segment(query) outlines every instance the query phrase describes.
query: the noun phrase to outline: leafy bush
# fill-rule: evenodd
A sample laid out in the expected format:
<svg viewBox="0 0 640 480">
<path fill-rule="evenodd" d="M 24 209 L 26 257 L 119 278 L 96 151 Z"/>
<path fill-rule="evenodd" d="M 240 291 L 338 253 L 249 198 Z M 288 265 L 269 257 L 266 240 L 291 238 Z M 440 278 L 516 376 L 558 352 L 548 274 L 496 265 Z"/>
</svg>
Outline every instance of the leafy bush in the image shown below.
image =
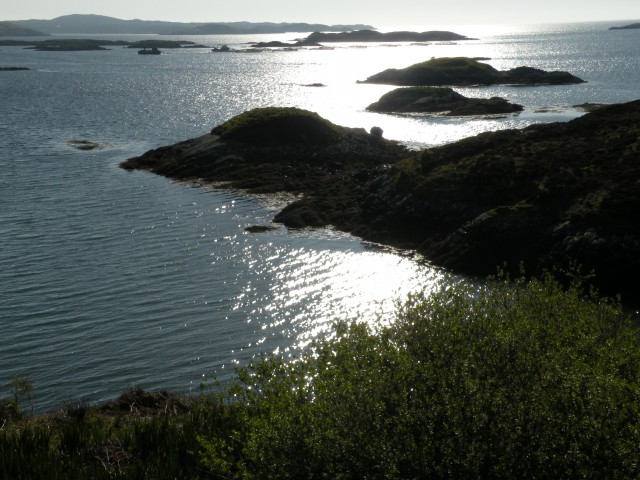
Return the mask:
<svg viewBox="0 0 640 480">
<path fill-rule="evenodd" d="M 618 305 L 591 297 L 588 301 L 575 283 L 566 291 L 550 277 L 540 280 L 496 281 L 487 288 L 475 289 L 467 285 L 445 288 L 434 294 L 415 294 L 401 307 L 395 324 L 374 333 L 364 324 L 338 325 L 334 340 L 319 342 L 312 353 L 291 364 L 276 358 L 267 358 L 240 373 L 243 384 L 241 403 L 245 409 L 243 429 L 234 436 L 236 447 L 234 468 L 247 478 L 506 478 L 638 478 L 640 451 L 640 352 L 637 333 Z M 230 447 L 229 439 L 202 440 L 209 455 L 217 455 L 216 445 Z"/>
<path fill-rule="evenodd" d="M 103 406 L 69 408 L 54 415 L 24 420 L 4 420 L 0 425 L 0 478 L 95 479 L 204 479 L 208 478 L 267 479 L 329 478 L 334 479 L 429 479 L 452 478 L 499 479 L 627 479 L 640 477 L 640 351 L 638 333 L 618 304 L 587 295 L 573 282 L 566 290 L 549 277 L 539 280 L 495 280 L 480 288 L 462 282 L 428 294 L 416 293 L 399 307 L 396 322 L 376 330 L 363 323 L 337 323 L 334 337 L 317 341 L 309 352 L 294 362 L 277 356 L 267 357 L 238 372 L 238 382 L 216 392 L 195 397 L 177 397 L 165 392 L 147 393 L 136 388 Z"/>
</svg>

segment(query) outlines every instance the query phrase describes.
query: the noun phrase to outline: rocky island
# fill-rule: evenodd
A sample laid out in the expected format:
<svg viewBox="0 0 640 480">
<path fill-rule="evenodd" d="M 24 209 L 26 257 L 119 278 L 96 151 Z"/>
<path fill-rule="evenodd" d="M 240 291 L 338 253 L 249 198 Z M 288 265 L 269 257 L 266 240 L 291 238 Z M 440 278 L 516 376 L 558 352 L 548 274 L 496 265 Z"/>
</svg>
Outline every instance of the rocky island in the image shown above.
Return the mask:
<svg viewBox="0 0 640 480">
<path fill-rule="evenodd" d="M 504 114 L 519 112 L 524 108 L 520 105 L 511 103 L 501 97 L 494 97 L 487 99 L 466 97 L 449 88 L 437 87 L 406 87 L 393 90 L 384 95 L 376 102 L 366 108 L 370 111 L 388 113 L 436 113 L 451 116 L 489 115 Z"/>
<path fill-rule="evenodd" d="M 608 294 L 622 293 L 624 301 L 637 304 L 640 300 L 640 283 L 636 280 L 640 265 L 640 178 L 640 100 L 630 103 L 603 107 L 569 122 L 530 126 L 524 129 L 492 132 L 416 153 L 382 137 L 378 128 L 368 132 L 338 126 L 304 110 L 271 108 L 254 110 L 229 120 L 201 137 L 147 152 L 122 164 L 124 169 L 143 169 L 177 179 L 209 182 L 219 186 L 255 192 L 290 192 L 302 195 L 276 215 L 274 220 L 290 227 L 333 226 L 371 241 L 418 250 L 434 263 L 460 273 L 490 275 L 503 261 L 516 270 L 522 262 L 529 273 L 557 267 L 565 268 L 576 262 L 586 271 L 595 270 L 595 284 Z"/>
<path fill-rule="evenodd" d="M 473 39 L 453 32 L 445 31 L 431 31 L 423 32 L 397 31 L 384 33 L 373 30 L 356 30 L 337 33 L 329 33 L 315 32 L 308 36 L 304 41 L 310 43 L 358 42 L 425 42 L 446 41 L 469 40 L 475 40 Z"/>
<path fill-rule="evenodd" d="M 444 57 L 415 64 L 403 69 L 388 69 L 374 75 L 359 83 L 387 84 L 402 86 L 461 86 L 502 84 L 525 85 L 553 85 L 585 83 L 585 81 L 567 72 L 556 71 L 548 72 L 538 69 L 524 66 L 504 71 L 500 71 L 489 65 L 467 57 Z"/>
</svg>

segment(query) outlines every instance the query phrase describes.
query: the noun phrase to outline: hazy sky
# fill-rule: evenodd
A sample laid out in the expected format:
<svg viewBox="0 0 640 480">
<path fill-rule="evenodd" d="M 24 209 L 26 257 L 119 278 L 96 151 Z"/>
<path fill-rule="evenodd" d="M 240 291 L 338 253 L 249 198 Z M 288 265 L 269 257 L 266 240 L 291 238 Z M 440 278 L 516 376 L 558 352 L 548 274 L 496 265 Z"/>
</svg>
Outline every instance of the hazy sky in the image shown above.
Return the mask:
<svg viewBox="0 0 640 480">
<path fill-rule="evenodd" d="M 247 21 L 301 22 L 333 24 L 348 23 L 365 23 L 380 27 L 387 25 L 490 24 L 522 24 L 585 21 L 631 20 L 640 19 L 640 2 L 635 0 L 472 0 L 293 0 L 130 0 L 5 0 L 0 10 L 0 20 L 49 19 L 73 13 L 105 15 L 125 19 L 163 20 L 188 22 Z"/>
</svg>

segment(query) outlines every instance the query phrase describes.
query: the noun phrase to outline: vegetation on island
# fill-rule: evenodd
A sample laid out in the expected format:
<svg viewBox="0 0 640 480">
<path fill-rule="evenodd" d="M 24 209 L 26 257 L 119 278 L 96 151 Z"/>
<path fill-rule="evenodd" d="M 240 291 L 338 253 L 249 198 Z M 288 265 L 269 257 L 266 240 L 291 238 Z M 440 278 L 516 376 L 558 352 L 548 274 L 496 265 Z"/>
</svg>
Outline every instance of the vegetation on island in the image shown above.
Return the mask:
<svg viewBox="0 0 640 480">
<path fill-rule="evenodd" d="M 628 479 L 640 476 L 640 349 L 637 331 L 619 305 L 584 290 L 578 280 L 564 288 L 548 275 L 534 280 L 495 278 L 480 287 L 463 281 L 412 295 L 398 307 L 396 316 L 377 325 L 338 323 L 330 337 L 320 339 L 294 362 L 270 355 L 239 371 L 232 385 L 202 390 L 199 396 L 183 397 L 166 392 L 150 393 L 135 389 L 102 406 L 71 405 L 42 417 L 0 418 L 0 478 L 92 479 L 273 479 L 334 478 L 438 479 L 453 478 L 501 479 L 528 478 L 555 479 Z"/>
<path fill-rule="evenodd" d="M 388 69 L 371 76 L 359 83 L 389 84 L 403 86 L 459 86 L 505 84 L 530 85 L 537 84 L 566 84 L 585 83 L 583 80 L 567 72 L 558 71 L 548 72 L 538 69 L 524 66 L 504 71 L 500 71 L 489 65 L 472 58 L 462 57 L 445 57 L 443 58 L 436 58 L 401 69 Z"/>
<path fill-rule="evenodd" d="M 212 134 L 220 136 L 223 141 L 228 140 L 274 145 L 295 143 L 308 144 L 334 144 L 340 140 L 342 133 L 339 127 L 324 119 L 314 112 L 292 107 L 266 107 L 251 110 L 234 117 L 213 129 Z"/>
</svg>

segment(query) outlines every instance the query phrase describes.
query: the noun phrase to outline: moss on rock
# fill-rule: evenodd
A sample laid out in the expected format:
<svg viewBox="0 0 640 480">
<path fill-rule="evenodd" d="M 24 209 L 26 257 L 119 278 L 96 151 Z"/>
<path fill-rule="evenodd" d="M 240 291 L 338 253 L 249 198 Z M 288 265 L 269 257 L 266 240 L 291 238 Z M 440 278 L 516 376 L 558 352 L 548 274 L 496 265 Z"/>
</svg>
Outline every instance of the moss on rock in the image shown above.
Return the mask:
<svg viewBox="0 0 640 480">
<path fill-rule="evenodd" d="M 232 140 L 247 143 L 263 145 L 292 144 L 318 144 L 325 145 L 337 143 L 342 135 L 339 127 L 321 117 L 317 113 L 297 108 L 275 107 L 253 109 L 235 117 L 212 129 L 212 133 L 219 136 L 224 140 Z"/>
</svg>

